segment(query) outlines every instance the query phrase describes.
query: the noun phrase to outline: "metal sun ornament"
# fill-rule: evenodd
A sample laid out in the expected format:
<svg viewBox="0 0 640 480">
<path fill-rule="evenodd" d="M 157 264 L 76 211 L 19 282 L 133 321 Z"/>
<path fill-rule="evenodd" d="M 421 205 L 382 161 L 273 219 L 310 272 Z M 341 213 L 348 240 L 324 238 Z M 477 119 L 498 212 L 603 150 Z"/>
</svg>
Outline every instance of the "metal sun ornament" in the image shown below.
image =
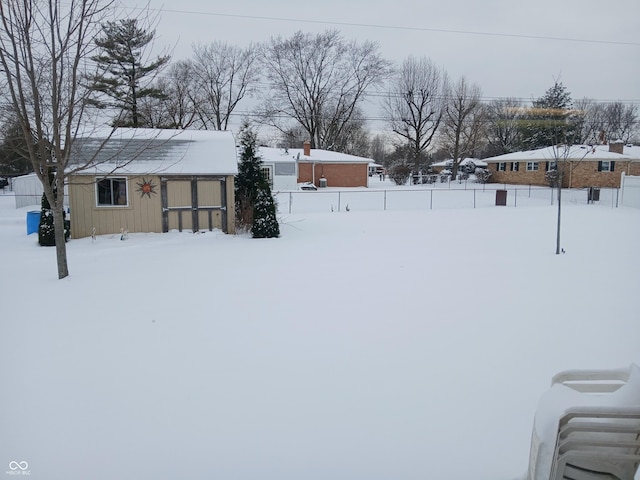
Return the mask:
<svg viewBox="0 0 640 480">
<path fill-rule="evenodd" d="M 142 181 L 137 183 L 137 190 L 141 198 L 145 196 L 151 199 L 151 194 L 155 195 L 157 193 L 155 190 L 156 186 L 151 179 L 148 180 L 143 177 Z"/>
</svg>

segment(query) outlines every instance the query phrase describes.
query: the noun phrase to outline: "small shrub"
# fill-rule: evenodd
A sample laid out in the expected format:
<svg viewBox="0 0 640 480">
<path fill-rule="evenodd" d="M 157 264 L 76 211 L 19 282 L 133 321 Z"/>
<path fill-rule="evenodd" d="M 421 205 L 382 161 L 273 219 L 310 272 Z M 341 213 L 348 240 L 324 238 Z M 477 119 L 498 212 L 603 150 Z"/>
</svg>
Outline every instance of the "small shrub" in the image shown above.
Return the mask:
<svg viewBox="0 0 640 480">
<path fill-rule="evenodd" d="M 393 166 L 388 170 L 389 178 L 397 185 L 405 185 L 411 176 L 412 171 L 411 167 L 405 164 L 401 163 Z"/>
<path fill-rule="evenodd" d="M 489 180 L 492 174 L 490 170 L 486 168 L 476 168 L 475 171 L 476 181 L 483 184 L 488 183 Z"/>
<path fill-rule="evenodd" d="M 553 169 L 548 171 L 545 174 L 545 178 L 547 182 L 550 187 L 557 187 L 558 183 L 559 175 L 557 169 Z"/>
</svg>

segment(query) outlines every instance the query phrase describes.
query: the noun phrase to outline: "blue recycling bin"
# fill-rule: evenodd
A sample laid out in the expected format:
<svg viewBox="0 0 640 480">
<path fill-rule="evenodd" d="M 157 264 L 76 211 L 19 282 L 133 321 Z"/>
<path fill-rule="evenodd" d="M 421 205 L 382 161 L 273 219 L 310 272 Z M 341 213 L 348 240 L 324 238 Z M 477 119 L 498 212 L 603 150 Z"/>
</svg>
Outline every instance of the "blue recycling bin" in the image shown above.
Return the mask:
<svg viewBox="0 0 640 480">
<path fill-rule="evenodd" d="M 27 235 L 38 232 L 40 220 L 40 213 L 39 209 L 38 211 L 28 211 L 26 220 L 27 224 Z"/>
</svg>

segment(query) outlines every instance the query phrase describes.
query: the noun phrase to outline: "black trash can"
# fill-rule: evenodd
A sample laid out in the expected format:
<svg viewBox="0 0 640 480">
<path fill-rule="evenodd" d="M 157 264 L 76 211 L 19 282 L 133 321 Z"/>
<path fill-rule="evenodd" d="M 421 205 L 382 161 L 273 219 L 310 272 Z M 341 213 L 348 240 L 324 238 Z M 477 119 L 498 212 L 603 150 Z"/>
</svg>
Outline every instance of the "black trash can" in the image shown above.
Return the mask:
<svg viewBox="0 0 640 480">
<path fill-rule="evenodd" d="M 498 206 L 506 206 L 507 204 L 507 190 L 496 190 L 496 196 L 495 205 Z"/>
</svg>

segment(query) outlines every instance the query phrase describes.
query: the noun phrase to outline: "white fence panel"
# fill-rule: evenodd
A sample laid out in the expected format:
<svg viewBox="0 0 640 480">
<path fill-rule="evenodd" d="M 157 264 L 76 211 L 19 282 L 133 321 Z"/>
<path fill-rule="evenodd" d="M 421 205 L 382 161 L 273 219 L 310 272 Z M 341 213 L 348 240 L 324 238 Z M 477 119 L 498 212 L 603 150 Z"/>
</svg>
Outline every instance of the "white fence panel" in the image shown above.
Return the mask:
<svg viewBox="0 0 640 480">
<path fill-rule="evenodd" d="M 29 206 L 40 206 L 43 189 L 42 184 L 35 174 L 30 174 L 14 178 L 12 182 L 12 186 L 15 196 L 16 208 L 19 208 Z"/>
<path fill-rule="evenodd" d="M 621 201 L 622 205 L 636 208 L 640 208 L 640 176 L 628 176 L 623 173 L 621 183 Z"/>
</svg>

